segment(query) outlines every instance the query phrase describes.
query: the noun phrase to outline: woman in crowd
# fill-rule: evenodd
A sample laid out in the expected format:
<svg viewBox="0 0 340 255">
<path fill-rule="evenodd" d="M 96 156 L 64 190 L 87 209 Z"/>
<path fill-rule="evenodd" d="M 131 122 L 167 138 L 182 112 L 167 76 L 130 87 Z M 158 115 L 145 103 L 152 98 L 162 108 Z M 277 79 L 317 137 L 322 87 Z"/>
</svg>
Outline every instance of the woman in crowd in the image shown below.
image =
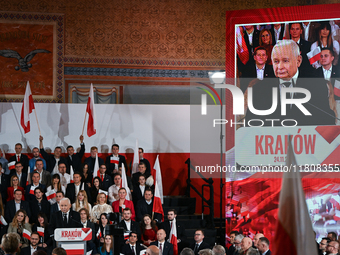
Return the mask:
<svg viewBox="0 0 340 255">
<path fill-rule="evenodd" d="M 273 47 L 272 42 L 272 37 L 271 33 L 269 29 L 262 29 L 259 36 L 259 45 L 264 47 L 266 50 L 268 56 L 267 63 L 267 64 L 272 65 L 271 55 Z"/>
<path fill-rule="evenodd" d="M 91 187 L 92 179 L 92 174 L 91 176 L 88 172 L 88 168 L 89 170 L 88 164 L 85 163 L 83 166 L 82 179 L 84 182 L 85 183 L 90 187 Z"/>
<path fill-rule="evenodd" d="M 72 204 L 72 209 L 75 211 L 79 212 L 79 210 L 83 208 L 87 209 L 90 214 L 91 214 L 92 208 L 91 204 L 87 202 L 89 201 L 88 200 L 87 195 L 85 190 L 80 190 L 77 195 L 75 203 Z"/>
<path fill-rule="evenodd" d="M 9 227 L 7 233 L 15 233 L 19 234 L 20 238 L 20 242 L 19 247 L 22 248 L 29 246 L 29 240 L 23 236 L 24 229 L 28 230 L 31 234 L 32 231 L 31 226 L 29 223 L 29 219 L 25 211 L 21 209 L 19 210 L 18 210 L 14 216 L 13 220 L 9 225 Z"/>
<path fill-rule="evenodd" d="M 40 236 L 40 241 L 38 245 L 40 247 L 42 247 L 48 250 L 51 250 L 52 246 L 52 240 L 50 236 L 50 234 L 48 230 L 48 221 L 46 215 L 43 213 L 39 213 L 37 216 L 37 221 L 32 227 L 32 231 L 34 232 L 38 232 Z M 43 232 L 43 235 L 40 233 Z"/>
<path fill-rule="evenodd" d="M 106 230 L 105 228 L 109 223 L 108 214 L 104 213 L 103 212 L 100 216 L 99 226 L 99 230 L 98 230 L 100 234 L 99 242 L 99 246 L 101 246 L 103 245 L 105 240 L 104 238 L 106 234 Z"/>
<path fill-rule="evenodd" d="M 60 177 L 59 174 L 54 174 L 52 177 L 52 185 L 48 186 L 47 188 L 47 192 L 49 192 L 53 189 L 55 192 L 60 191 L 62 191 L 65 195 L 66 190 L 65 186 L 61 185 L 60 181 Z M 56 203 L 56 198 L 53 198 L 49 200 L 49 201 L 51 205 L 55 203 Z"/>
<path fill-rule="evenodd" d="M 18 189 L 22 191 L 22 194 L 24 194 L 24 188 L 20 186 L 19 182 L 19 178 L 15 175 L 13 175 L 10 180 L 10 182 L 11 186 L 7 188 L 7 201 L 13 200 L 14 198 L 14 191 Z M 22 200 L 25 200 L 23 195 Z"/>
<path fill-rule="evenodd" d="M 140 224 L 141 226 L 141 230 L 142 234 L 141 239 L 143 243 L 145 246 L 149 246 L 151 242 L 153 242 L 157 240 L 157 233 L 158 229 L 155 221 L 152 221 L 151 217 L 149 214 L 145 214 L 147 215 L 144 215 L 143 219 Z"/>
<path fill-rule="evenodd" d="M 103 246 L 98 249 L 99 254 L 102 255 L 113 255 L 113 237 L 111 235 L 107 235 L 106 234 L 105 239 Z"/>
<path fill-rule="evenodd" d="M 131 210 L 132 215 L 131 218 L 134 222 L 135 220 L 135 213 L 134 206 L 132 201 L 126 199 L 126 197 L 127 193 L 125 188 L 120 188 L 118 192 L 119 200 L 113 202 L 112 204 L 113 212 L 118 212 L 122 213 L 122 210 L 126 208 L 130 208 Z"/>
<path fill-rule="evenodd" d="M 112 207 L 106 203 L 107 201 L 107 196 L 103 193 L 99 193 L 97 196 L 97 204 L 93 207 L 91 215 L 91 219 L 95 222 L 99 223 L 100 216 L 104 213 L 107 214 L 113 212 L 112 209 Z"/>
<path fill-rule="evenodd" d="M 95 177 L 93 180 L 93 184 L 91 188 L 91 197 L 92 201 L 90 201 L 93 207 L 97 202 L 96 199 L 97 199 L 98 193 L 102 186 L 102 183 L 100 178 L 99 177 Z"/>
<path fill-rule="evenodd" d="M 339 44 L 337 41 L 333 41 L 331 31 L 331 27 L 329 22 L 327 21 L 321 21 L 320 24 L 318 35 L 318 40 L 311 45 L 311 51 L 312 51 L 319 46 L 320 46 L 321 50 L 323 48 L 329 48 L 333 49 L 334 53 L 334 57 L 333 64 L 336 65 L 338 61 L 339 53 Z M 313 65 L 314 68 L 318 68 L 322 66 L 318 63 L 320 62 L 315 62 Z"/>
</svg>

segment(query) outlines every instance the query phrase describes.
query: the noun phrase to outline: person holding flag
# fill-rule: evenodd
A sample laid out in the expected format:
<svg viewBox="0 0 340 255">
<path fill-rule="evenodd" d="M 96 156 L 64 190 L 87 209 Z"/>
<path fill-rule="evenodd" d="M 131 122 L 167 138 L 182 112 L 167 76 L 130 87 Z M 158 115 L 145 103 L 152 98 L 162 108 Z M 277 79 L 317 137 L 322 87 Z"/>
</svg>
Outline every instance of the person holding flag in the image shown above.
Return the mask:
<svg viewBox="0 0 340 255">
<path fill-rule="evenodd" d="M 164 213 L 162 205 L 163 203 L 163 194 L 162 179 L 160 166 L 159 159 L 159 155 L 157 155 L 157 156 L 152 173 L 153 177 L 154 175 L 155 185 L 155 190 L 154 195 L 153 208 L 152 215 L 157 214 L 161 215 L 161 221 L 164 221 Z M 154 220 L 157 220 L 157 218 L 153 217 Z"/>
<path fill-rule="evenodd" d="M 117 154 L 119 153 L 119 145 L 117 144 L 113 144 L 112 147 L 112 155 L 109 155 L 106 159 L 105 163 L 107 167 L 107 174 L 111 175 L 112 174 L 117 173 L 119 168 L 121 168 L 124 163 L 125 169 L 127 169 L 126 159 L 125 156 Z"/>
<path fill-rule="evenodd" d="M 21 209 L 15 213 L 13 220 L 9 225 L 9 227 L 7 233 L 18 233 L 20 236 L 20 242 L 19 246 L 21 249 L 26 247 L 29 246 L 29 242 L 30 236 L 32 231 L 31 226 L 29 223 L 29 219 L 25 211 Z"/>
<path fill-rule="evenodd" d="M 26 247 L 21 250 L 20 255 L 33 255 L 36 251 L 41 250 L 45 252 L 47 251 L 43 248 L 38 246 L 40 238 L 39 233 L 37 232 L 32 232 L 30 238 L 30 245 Z"/>
<path fill-rule="evenodd" d="M 89 175 L 93 175 L 94 169 L 96 162 L 97 159 L 98 161 L 96 170 L 99 170 L 99 166 L 103 164 L 104 164 L 104 160 L 102 158 L 98 157 L 98 148 L 96 146 L 92 146 L 90 150 L 90 157 L 89 157 L 84 160 L 84 164 L 87 164 L 88 166 L 88 173 Z M 99 176 L 97 175 L 96 175 L 92 177 Z"/>
</svg>

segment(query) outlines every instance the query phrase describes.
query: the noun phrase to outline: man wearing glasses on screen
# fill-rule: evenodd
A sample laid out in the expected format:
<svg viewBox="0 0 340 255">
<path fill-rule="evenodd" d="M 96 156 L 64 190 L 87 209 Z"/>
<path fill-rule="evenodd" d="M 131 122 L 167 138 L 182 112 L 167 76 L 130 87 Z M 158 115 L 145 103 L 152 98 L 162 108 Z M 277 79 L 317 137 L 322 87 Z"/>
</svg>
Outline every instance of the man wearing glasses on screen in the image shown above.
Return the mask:
<svg viewBox="0 0 340 255">
<path fill-rule="evenodd" d="M 328 88 L 324 79 L 306 78 L 301 78 L 299 68 L 303 59 L 301 58 L 299 47 L 294 40 L 282 40 L 275 45 L 272 52 L 272 58 L 274 73 L 277 78 L 271 79 L 264 79 L 253 86 L 253 107 L 258 110 L 266 110 L 271 109 L 273 102 L 273 95 L 276 96 L 277 106 L 275 110 L 271 113 L 266 115 L 257 115 L 251 112 L 248 107 L 246 118 L 246 124 L 250 126 L 249 120 L 255 119 L 259 119 L 263 121 L 265 126 L 281 126 L 282 121 L 288 119 L 292 119 L 296 121 L 298 126 L 305 125 L 335 125 L 335 112 L 331 110 L 328 95 Z M 282 88 L 303 88 L 310 92 L 311 96 L 310 100 L 302 105 L 311 115 L 305 115 L 295 103 L 286 104 L 286 116 L 281 112 L 281 92 Z M 307 94 L 288 92 L 285 96 L 286 99 L 298 99 L 305 98 Z M 274 88 L 278 89 L 276 95 L 273 91 Z M 272 122 L 266 119 L 276 119 Z M 293 125 L 292 122 L 286 125 Z"/>
</svg>

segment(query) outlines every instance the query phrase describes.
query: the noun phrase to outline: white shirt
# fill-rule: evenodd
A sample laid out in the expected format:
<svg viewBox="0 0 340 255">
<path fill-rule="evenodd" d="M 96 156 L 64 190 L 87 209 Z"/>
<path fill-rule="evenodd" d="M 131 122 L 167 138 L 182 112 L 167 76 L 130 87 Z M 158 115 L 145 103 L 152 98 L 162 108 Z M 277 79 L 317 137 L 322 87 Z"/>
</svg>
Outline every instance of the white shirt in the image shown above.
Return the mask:
<svg viewBox="0 0 340 255">
<path fill-rule="evenodd" d="M 16 173 L 17 176 L 19 180 L 19 183 L 21 183 L 22 172 L 21 174 Z M 1 184 L 1 180 L 0 182 Z"/>
<path fill-rule="evenodd" d="M 304 38 L 307 42 L 308 40 L 308 38 L 310 26 L 311 23 L 309 21 L 308 25 L 306 25 L 303 23 L 302 22 L 304 29 Z"/>
<path fill-rule="evenodd" d="M 322 66 L 323 71 L 324 79 L 328 81 L 330 81 L 332 70 L 332 65 L 329 70 L 328 68 L 328 70 L 323 67 Z"/>
<path fill-rule="evenodd" d="M 21 202 L 17 203 L 16 201 L 15 203 L 16 211 L 20 210 L 20 206 Z"/>
<path fill-rule="evenodd" d="M 130 221 L 126 221 L 124 220 L 125 223 L 128 231 L 131 231 L 131 219 Z"/>
<path fill-rule="evenodd" d="M 274 28 L 275 37 L 276 43 L 278 41 L 280 37 L 281 27 L 280 25 L 279 29 Z"/>
<path fill-rule="evenodd" d="M 37 245 L 36 248 L 34 248 L 31 246 L 30 245 L 31 253 L 32 255 L 36 250 L 37 252 Z"/>
<path fill-rule="evenodd" d="M 152 203 L 152 199 L 149 201 L 145 200 L 148 205 L 150 205 Z"/>
<path fill-rule="evenodd" d="M 254 28 L 253 31 L 250 33 L 249 34 L 247 30 L 246 32 L 248 35 L 249 41 L 249 43 L 252 47 L 253 43 L 253 40 Z"/>
<path fill-rule="evenodd" d="M 264 73 L 265 65 L 261 68 L 263 69 L 259 69 L 257 65 L 256 64 L 257 78 L 257 79 L 262 80 L 263 80 L 264 76 Z"/>
<path fill-rule="evenodd" d="M 139 187 L 141 191 L 142 196 L 144 196 L 145 189 L 145 185 L 143 186 L 139 185 Z"/>
</svg>

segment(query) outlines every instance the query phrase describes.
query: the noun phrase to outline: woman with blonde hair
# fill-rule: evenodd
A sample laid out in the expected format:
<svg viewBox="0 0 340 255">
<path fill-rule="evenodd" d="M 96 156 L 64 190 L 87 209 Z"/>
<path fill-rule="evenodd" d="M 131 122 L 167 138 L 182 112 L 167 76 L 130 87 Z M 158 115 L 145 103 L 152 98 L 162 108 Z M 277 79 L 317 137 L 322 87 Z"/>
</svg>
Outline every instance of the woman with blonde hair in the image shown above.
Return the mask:
<svg viewBox="0 0 340 255">
<path fill-rule="evenodd" d="M 7 201 L 13 200 L 14 198 L 14 191 L 18 189 L 22 191 L 22 194 L 24 194 L 24 188 L 20 186 L 19 179 L 16 175 L 13 175 L 10 180 L 10 182 L 11 186 L 7 188 Z M 24 196 L 23 195 L 22 200 L 25 200 Z"/>
<path fill-rule="evenodd" d="M 92 211 L 91 216 L 92 221 L 99 223 L 99 221 L 101 214 L 106 213 L 112 213 L 112 207 L 105 202 L 107 202 L 107 198 L 106 194 L 102 193 L 99 193 L 97 196 L 97 204 L 93 207 Z"/>
<path fill-rule="evenodd" d="M 75 203 L 72 204 L 72 209 L 75 211 L 79 212 L 80 209 L 84 208 L 88 210 L 91 215 L 92 208 L 91 204 L 88 201 L 87 194 L 85 190 L 80 190 L 77 195 Z"/>
<path fill-rule="evenodd" d="M 31 226 L 29 223 L 29 219 L 25 211 L 26 210 L 19 209 L 21 210 L 18 210 L 13 218 L 13 220 L 9 225 L 7 233 L 15 233 L 19 234 L 20 238 L 20 242 L 19 247 L 22 248 L 29 246 L 29 240 L 23 236 L 24 229 L 28 230 L 31 234 L 32 230 Z"/>
<path fill-rule="evenodd" d="M 130 208 L 132 214 L 131 216 L 131 220 L 135 221 L 135 212 L 133 202 L 127 199 L 126 198 L 127 194 L 126 189 L 122 187 L 122 188 L 119 189 L 118 194 L 119 198 L 118 200 L 113 202 L 112 204 L 113 212 L 118 212 L 122 213 L 123 209 L 128 208 Z"/>
<path fill-rule="evenodd" d="M 268 58 L 267 59 L 267 64 L 272 65 L 271 55 L 273 47 L 272 42 L 272 35 L 269 29 L 262 29 L 259 36 L 259 45 L 265 48 L 267 53 Z"/>
</svg>

